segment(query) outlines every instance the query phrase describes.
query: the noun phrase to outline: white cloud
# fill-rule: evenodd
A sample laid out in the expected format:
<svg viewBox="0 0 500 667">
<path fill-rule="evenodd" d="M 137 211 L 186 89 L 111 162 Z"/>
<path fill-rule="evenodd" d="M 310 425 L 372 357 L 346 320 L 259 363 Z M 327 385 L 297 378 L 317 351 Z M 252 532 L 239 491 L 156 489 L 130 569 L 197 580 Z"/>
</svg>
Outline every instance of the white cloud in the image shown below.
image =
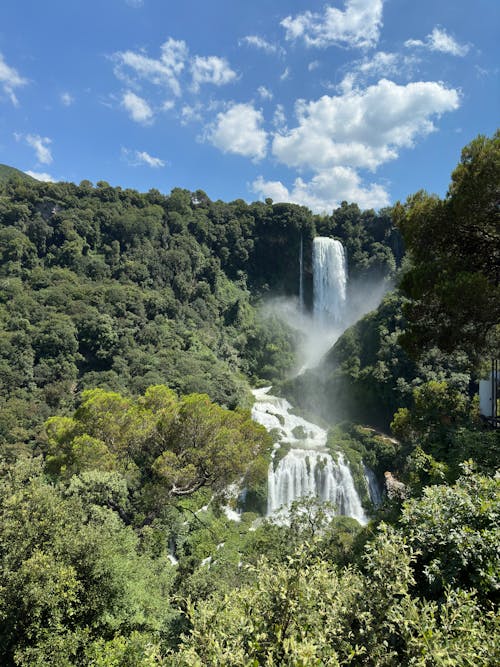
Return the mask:
<svg viewBox="0 0 500 667">
<path fill-rule="evenodd" d="M 195 105 L 184 105 L 181 110 L 181 124 L 186 125 L 192 122 L 202 122 L 203 120 L 202 107 L 199 103 Z"/>
<path fill-rule="evenodd" d="M 157 157 L 152 156 L 145 151 L 136 151 L 136 156 L 139 161 L 144 164 L 150 167 L 155 168 L 164 167 L 166 163 L 161 159 Z"/>
<path fill-rule="evenodd" d="M 53 160 L 49 146 L 53 141 L 47 137 L 42 137 L 39 135 L 28 134 L 25 138 L 27 144 L 32 147 L 35 151 L 38 162 L 44 164 L 51 164 Z M 17 141 L 23 136 L 21 135 L 15 135 Z"/>
<path fill-rule="evenodd" d="M 148 124 L 152 122 L 154 114 L 147 101 L 130 91 L 123 94 L 121 105 L 125 108 L 132 120 L 142 124 Z"/>
<path fill-rule="evenodd" d="M 0 84 L 4 92 L 9 98 L 14 106 L 18 106 L 18 100 L 14 92 L 15 88 L 21 87 L 27 84 L 27 80 L 20 76 L 16 69 L 9 66 L 5 61 L 2 54 L 0 52 Z"/>
<path fill-rule="evenodd" d="M 279 131 L 286 132 L 286 116 L 283 104 L 277 104 L 274 114 L 273 119 L 273 124 Z"/>
<path fill-rule="evenodd" d="M 134 8 L 140 8 L 143 6 L 144 2 L 144 0 L 126 0 L 126 4 L 131 7 Z"/>
<path fill-rule="evenodd" d="M 294 41 L 302 38 L 306 45 L 323 48 L 333 45 L 344 45 L 363 48 L 372 47 L 378 42 L 382 20 L 383 0 L 345 0 L 345 11 L 326 5 L 323 14 L 307 11 L 294 17 L 289 16 L 280 22 L 286 32 L 286 39 Z"/>
<path fill-rule="evenodd" d="M 74 102 L 74 97 L 68 92 L 62 92 L 60 96 L 60 100 L 63 105 L 69 107 L 67 106 L 71 106 Z"/>
<path fill-rule="evenodd" d="M 172 110 L 175 106 L 175 102 L 172 100 L 165 100 L 162 105 L 161 107 L 162 111 L 168 112 L 168 111 Z"/>
<path fill-rule="evenodd" d="M 308 64 L 308 71 L 313 71 L 316 69 L 320 66 L 320 62 L 317 60 L 313 61 Z"/>
<path fill-rule="evenodd" d="M 395 76 L 403 74 L 411 74 L 418 63 L 419 59 L 413 56 L 406 56 L 396 53 L 391 53 L 380 51 L 369 57 L 366 57 L 357 63 L 355 68 L 359 74 L 367 76 L 375 76 L 384 77 Z"/>
<path fill-rule="evenodd" d="M 252 183 L 252 190 L 263 199 L 269 197 L 278 202 L 290 202 L 306 206 L 316 213 L 330 212 L 339 205 L 342 201 L 355 202 L 362 208 L 378 208 L 389 205 L 389 195 L 382 185 L 374 184 L 364 187 L 358 174 L 354 169 L 339 166 L 319 172 L 308 183 L 301 178 L 296 179 L 293 186 L 290 190 L 280 181 L 265 181 L 261 176 Z"/>
<path fill-rule="evenodd" d="M 446 88 L 441 82 L 415 82 L 403 86 L 382 78 L 378 83 L 363 90 L 353 89 L 336 96 L 324 96 L 317 101 L 307 102 L 300 100 L 296 103 L 297 126 L 286 133 L 275 135 L 272 148 L 273 155 L 281 162 L 291 167 L 308 168 L 318 172 L 336 166 L 376 169 L 380 165 L 397 157 L 399 148 L 412 146 L 417 136 L 424 136 L 435 130 L 432 117 L 458 108 L 460 99 L 458 91 Z"/>
<path fill-rule="evenodd" d="M 117 63 L 115 74 L 120 78 L 128 81 L 130 71 L 137 77 L 148 81 L 156 85 L 170 88 L 175 96 L 179 96 L 181 92 L 179 77 L 184 69 L 188 54 L 188 47 L 184 41 L 170 38 L 160 46 L 160 59 L 153 59 L 140 52 L 128 51 L 114 53 L 113 58 Z"/>
<path fill-rule="evenodd" d="M 265 181 L 261 175 L 252 184 L 252 190 L 261 199 L 271 198 L 274 202 L 278 203 L 283 202 L 296 203 L 298 202 L 291 202 L 289 190 L 279 181 Z"/>
<path fill-rule="evenodd" d="M 374 54 L 352 62 L 349 64 L 350 70 L 344 77 L 340 84 L 331 87 L 345 94 L 351 91 L 355 86 L 374 78 L 401 78 L 408 80 L 412 78 L 419 63 L 421 62 L 419 58 L 413 55 L 403 55 L 403 54 L 380 51 Z"/>
<path fill-rule="evenodd" d="M 287 80 L 290 76 L 290 70 L 287 66 L 280 76 L 280 80 L 283 81 Z"/>
<path fill-rule="evenodd" d="M 251 186 L 261 198 L 271 197 L 274 201 L 288 201 L 307 206 L 315 212 L 331 211 L 343 201 L 356 202 L 363 208 L 378 208 L 388 205 L 390 201 L 386 186 L 378 183 L 365 183 L 359 173 L 360 169 L 375 169 L 382 164 L 397 157 L 401 148 L 411 147 L 419 136 L 424 136 L 435 130 L 433 119 L 448 111 L 458 108 L 460 101 L 460 93 L 437 82 L 417 82 L 401 85 L 385 79 L 364 89 L 354 87 L 357 76 L 396 66 L 399 61 L 397 55 L 381 53 L 370 60 L 364 59 L 357 62 L 357 71 L 347 76 L 340 88 L 341 92 L 334 96 L 324 96 L 315 101 L 297 100 L 296 108 L 297 125 L 290 130 L 283 126 L 286 121 L 283 109 L 277 105 L 274 122 L 278 130 L 274 135 L 271 151 L 276 159 L 289 167 L 313 172 L 311 178 L 298 177 L 289 188 L 281 181 L 267 181 L 261 175 Z"/>
<path fill-rule="evenodd" d="M 279 46 L 270 42 L 259 36 L 255 35 L 249 35 L 239 40 L 239 44 L 246 44 L 249 46 L 251 46 L 263 51 L 268 54 L 281 53 L 283 52 L 283 49 Z"/>
<path fill-rule="evenodd" d="M 55 182 L 56 179 L 49 174 L 45 172 L 36 172 L 29 170 L 28 169 L 25 173 L 39 181 L 46 182 Z"/>
<path fill-rule="evenodd" d="M 235 104 L 226 111 L 218 114 L 216 120 L 207 137 L 212 144 L 224 152 L 234 153 L 257 160 L 264 158 L 267 151 L 267 134 L 261 126 L 263 119 L 262 111 L 256 109 L 250 104 Z"/>
<path fill-rule="evenodd" d="M 143 51 L 134 51 L 130 50 L 114 53 L 111 57 L 116 64 L 114 70 L 116 76 L 127 83 L 128 87 L 137 87 L 140 83 L 148 82 L 156 86 L 169 88 L 176 97 L 181 97 L 184 82 L 182 78 L 189 71 L 191 75 L 191 87 L 194 92 L 198 91 L 201 85 L 207 83 L 218 86 L 228 84 L 237 78 L 236 72 L 232 70 L 226 59 L 216 56 L 191 56 L 186 41 L 169 38 L 161 45 L 159 58 L 151 58 Z"/>
<path fill-rule="evenodd" d="M 219 86 L 224 85 L 229 83 L 237 78 L 236 72 L 232 70 L 225 59 L 215 56 L 203 57 L 199 56 L 195 56 L 191 65 L 193 91 L 198 91 L 202 83 L 210 83 Z"/>
<path fill-rule="evenodd" d="M 258 86 L 260 87 L 256 90 L 262 99 L 266 100 L 270 100 L 273 98 L 273 94 L 271 90 L 270 90 L 264 86 Z"/>
<path fill-rule="evenodd" d="M 431 33 L 424 40 L 410 39 L 405 42 L 405 46 L 409 48 L 420 47 L 439 52 L 461 57 L 465 56 L 469 52 L 470 46 L 466 44 L 460 44 L 450 35 L 443 29 L 435 27 Z"/>
<path fill-rule="evenodd" d="M 153 157 L 145 151 L 137 151 L 139 150 L 132 151 L 122 147 L 122 155 L 126 160 L 130 166 L 141 166 L 145 165 L 154 168 L 164 167 L 167 163 L 165 161 L 157 157 Z"/>
</svg>

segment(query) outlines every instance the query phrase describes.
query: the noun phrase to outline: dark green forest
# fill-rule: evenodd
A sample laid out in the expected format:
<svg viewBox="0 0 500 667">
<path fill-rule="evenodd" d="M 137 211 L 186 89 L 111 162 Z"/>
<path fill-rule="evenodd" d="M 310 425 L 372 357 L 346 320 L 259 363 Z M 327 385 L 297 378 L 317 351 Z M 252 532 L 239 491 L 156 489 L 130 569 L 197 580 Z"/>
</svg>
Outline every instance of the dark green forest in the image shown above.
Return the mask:
<svg viewBox="0 0 500 667">
<path fill-rule="evenodd" d="M 0 664 L 9 666 L 104 667 L 175 666 L 472 665 L 496 665 L 500 660 L 498 613 L 500 578 L 500 433 L 479 417 L 477 390 L 493 359 L 500 357 L 500 136 L 479 137 L 465 147 L 444 199 L 421 191 L 378 213 L 344 201 L 331 215 L 313 215 L 307 208 L 288 203 L 211 201 L 203 191 L 140 192 L 100 183 L 41 183 L 3 165 L 0 172 Z M 329 447 L 346 455 L 355 474 L 364 461 L 382 481 L 386 472 L 394 480 L 378 509 L 365 504 L 373 519 L 365 527 L 309 498 L 293 505 L 288 526 L 265 518 L 267 473 L 275 436 L 250 419 L 251 388 L 268 386 L 329 427 Z M 298 301 L 300 248 L 304 253 L 305 308 L 312 305 L 312 239 L 318 235 L 339 239 L 347 251 L 350 289 L 382 286 L 383 301 L 344 332 L 317 368 L 295 375 L 302 332 L 281 319 L 272 305 L 277 297 Z M 228 507 L 239 512 L 240 522 L 229 519 Z"/>
</svg>

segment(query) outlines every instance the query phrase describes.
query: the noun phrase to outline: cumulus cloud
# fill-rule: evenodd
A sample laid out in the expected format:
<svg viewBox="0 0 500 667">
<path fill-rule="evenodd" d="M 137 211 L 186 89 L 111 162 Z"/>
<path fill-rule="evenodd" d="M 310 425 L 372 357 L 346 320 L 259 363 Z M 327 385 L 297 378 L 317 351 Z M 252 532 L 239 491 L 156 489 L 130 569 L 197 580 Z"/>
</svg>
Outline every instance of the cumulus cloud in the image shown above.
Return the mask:
<svg viewBox="0 0 500 667">
<path fill-rule="evenodd" d="M 131 91 L 127 91 L 123 95 L 121 104 L 129 114 L 130 118 L 136 122 L 143 124 L 148 124 L 152 122 L 154 116 L 153 111 L 146 100 L 140 97 Z"/>
<path fill-rule="evenodd" d="M 275 44 L 270 42 L 259 36 L 255 35 L 248 35 L 239 40 L 239 45 L 245 44 L 263 51 L 268 54 L 282 53 L 283 49 L 279 46 Z"/>
<path fill-rule="evenodd" d="M 281 24 L 285 30 L 285 36 L 287 40 L 295 41 L 301 39 L 307 46 L 323 48 L 335 45 L 363 48 L 375 46 L 378 42 L 382 21 L 383 0 L 345 0 L 345 11 L 327 5 L 322 14 L 307 11 L 294 17 L 289 16 L 282 20 Z"/>
<path fill-rule="evenodd" d="M 383 186 L 376 184 L 363 186 L 360 176 L 354 169 L 339 166 L 320 172 L 307 182 L 298 177 L 290 190 L 280 181 L 266 181 L 260 176 L 252 183 L 252 189 L 262 199 L 269 197 L 278 202 L 290 202 L 306 206 L 316 213 L 328 212 L 337 207 L 342 201 L 355 202 L 362 208 L 378 208 L 388 205 L 390 200 L 387 192 Z"/>
<path fill-rule="evenodd" d="M 153 168 L 159 168 L 165 166 L 165 161 L 157 157 L 153 157 L 145 151 L 136 151 L 135 153 L 137 161 L 141 164 L 143 164 Z"/>
<path fill-rule="evenodd" d="M 405 42 L 405 46 L 409 48 L 425 48 L 429 50 L 448 54 L 461 57 L 465 56 L 469 52 L 470 46 L 466 44 L 460 44 L 450 35 L 443 29 L 436 27 L 431 31 L 433 32 L 426 36 L 425 40 L 410 39 Z"/>
<path fill-rule="evenodd" d="M 18 100 L 15 94 L 14 90 L 27 84 L 27 80 L 20 76 L 16 69 L 8 65 L 5 61 L 2 54 L 0 52 L 0 84 L 5 94 L 7 95 L 14 106 L 18 106 Z"/>
<path fill-rule="evenodd" d="M 258 86 L 260 87 L 256 90 L 262 99 L 266 100 L 270 100 L 273 98 L 273 94 L 271 90 L 270 90 L 264 86 Z"/>
<path fill-rule="evenodd" d="M 193 122 L 203 122 L 203 107 L 199 104 L 194 105 L 184 105 L 181 110 L 181 124 L 186 125 Z"/>
<path fill-rule="evenodd" d="M 281 181 L 265 181 L 263 177 L 259 176 L 252 184 L 252 191 L 261 199 L 271 198 L 275 202 L 280 203 L 282 202 L 299 203 L 291 200 L 289 191 Z"/>
<path fill-rule="evenodd" d="M 286 131 L 286 123 L 287 121 L 284 106 L 281 104 L 277 104 L 273 117 L 273 124 L 276 128 L 282 132 Z"/>
<path fill-rule="evenodd" d="M 262 112 L 256 109 L 250 104 L 243 103 L 241 104 L 234 104 L 226 111 L 219 113 L 214 124 L 210 130 L 207 137 L 209 141 L 223 152 L 233 153 L 257 160 L 264 158 L 267 151 L 267 133 L 262 127 L 263 117 Z"/>
<path fill-rule="evenodd" d="M 363 89 L 354 85 L 357 77 L 397 66 L 400 60 L 398 55 L 381 52 L 370 60 L 362 59 L 356 65 L 356 71 L 346 77 L 337 95 L 326 95 L 315 101 L 298 100 L 295 109 L 297 124 L 287 130 L 282 107 L 277 106 L 274 123 L 277 128 L 272 141 L 272 154 L 280 162 L 294 169 L 313 172 L 311 178 L 297 177 L 289 187 L 280 180 L 266 180 L 261 176 L 253 182 L 252 189 L 262 198 L 270 197 L 276 201 L 289 201 L 306 206 L 318 213 L 332 210 L 344 200 L 357 202 L 362 208 L 378 208 L 388 205 L 390 201 L 385 185 L 378 183 L 366 183 L 360 175 L 360 169 L 374 170 L 385 162 L 397 158 L 401 149 L 413 146 L 416 139 L 435 130 L 434 119 L 459 107 L 460 93 L 437 82 L 416 82 L 400 85 L 385 79 Z"/>
<path fill-rule="evenodd" d="M 378 83 L 363 90 L 353 89 L 336 96 L 325 96 L 313 102 L 298 101 L 296 105 L 297 126 L 285 133 L 275 135 L 272 147 L 273 156 L 289 167 L 306 168 L 319 171 L 336 166 L 375 169 L 380 165 L 397 157 L 400 148 L 412 146 L 417 136 L 425 136 L 436 129 L 431 118 L 458 108 L 460 97 L 457 90 L 447 88 L 440 82 L 414 82 L 403 86 L 382 78 Z"/>
<path fill-rule="evenodd" d="M 51 164 L 53 160 L 49 145 L 53 142 L 50 138 L 37 135 L 28 134 L 25 138 L 27 144 L 32 147 L 35 151 L 38 162 L 42 164 Z M 19 140 L 23 135 L 15 135 L 16 139 Z"/>
<path fill-rule="evenodd" d="M 116 63 L 115 74 L 120 78 L 129 81 L 131 76 L 146 80 L 156 85 L 170 88 L 174 95 L 179 96 L 181 92 L 179 77 L 184 69 L 189 49 L 183 40 L 176 40 L 169 38 L 160 46 L 160 55 L 158 59 L 150 58 L 142 52 L 127 51 L 114 53 L 113 58 Z"/>
<path fill-rule="evenodd" d="M 71 106 L 74 102 L 74 97 L 68 92 L 62 92 L 60 96 L 60 100 L 63 105 L 69 107 L 67 106 Z"/>
<path fill-rule="evenodd" d="M 45 172 L 37 172 L 29 170 L 28 169 L 25 173 L 39 181 L 46 182 L 55 182 L 55 178 L 49 174 Z"/>
<path fill-rule="evenodd" d="M 172 100 L 165 100 L 161 106 L 161 110 L 165 112 L 171 111 L 175 106 L 175 102 Z"/>
<path fill-rule="evenodd" d="M 202 57 L 196 55 L 191 64 L 192 80 L 192 86 L 195 91 L 199 90 L 201 84 L 206 83 L 210 83 L 219 86 L 227 84 L 236 79 L 238 75 L 231 68 L 225 59 L 216 56 Z"/>
<path fill-rule="evenodd" d="M 122 148 L 122 155 L 130 166 L 143 166 L 145 165 L 154 168 L 164 167 L 167 163 L 158 157 L 154 157 L 145 151 L 133 150 L 133 151 L 126 148 Z"/>
<path fill-rule="evenodd" d="M 186 42 L 182 40 L 176 40 L 170 37 L 161 45 L 159 58 L 152 58 L 143 51 L 134 51 L 130 50 L 114 53 L 111 57 L 116 64 L 114 70 L 116 76 L 132 87 L 144 82 L 150 83 L 155 86 L 169 88 L 176 98 L 181 96 L 183 85 L 187 82 L 181 77 L 189 72 L 191 76 L 191 89 L 197 92 L 202 84 L 208 83 L 213 85 L 220 86 L 230 83 L 237 78 L 236 72 L 232 70 L 226 59 L 216 56 L 191 56 Z"/>
<path fill-rule="evenodd" d="M 416 56 L 380 51 L 370 56 L 354 62 L 352 65 L 352 72 L 355 76 L 354 78 L 363 80 L 369 77 L 395 77 L 399 75 L 410 76 L 413 72 L 420 61 Z"/>
</svg>

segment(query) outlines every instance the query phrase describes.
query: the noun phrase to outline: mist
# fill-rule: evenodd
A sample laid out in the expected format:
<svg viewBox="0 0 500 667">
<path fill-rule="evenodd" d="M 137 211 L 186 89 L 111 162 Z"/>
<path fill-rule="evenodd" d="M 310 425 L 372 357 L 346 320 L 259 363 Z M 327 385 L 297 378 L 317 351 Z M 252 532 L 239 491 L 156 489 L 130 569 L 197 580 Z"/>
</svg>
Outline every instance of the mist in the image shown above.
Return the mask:
<svg viewBox="0 0 500 667">
<path fill-rule="evenodd" d="M 347 298 L 339 323 L 331 324 L 318 321 L 313 312 L 301 309 L 299 299 L 295 297 L 277 297 L 268 299 L 262 308 L 263 315 L 277 317 L 298 333 L 298 342 L 296 352 L 296 365 L 289 379 L 296 377 L 306 371 L 317 367 L 322 359 L 346 330 L 364 316 L 378 307 L 386 293 L 392 290 L 394 286 L 393 280 L 380 279 L 376 281 L 356 280 L 349 281 Z"/>
</svg>

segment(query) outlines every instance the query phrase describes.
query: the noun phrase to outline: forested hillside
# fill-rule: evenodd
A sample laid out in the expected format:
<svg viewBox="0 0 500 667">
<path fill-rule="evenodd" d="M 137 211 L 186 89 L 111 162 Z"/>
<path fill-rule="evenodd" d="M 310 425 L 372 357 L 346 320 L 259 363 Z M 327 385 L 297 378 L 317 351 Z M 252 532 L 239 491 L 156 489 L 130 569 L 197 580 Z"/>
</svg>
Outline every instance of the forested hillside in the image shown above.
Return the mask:
<svg viewBox="0 0 500 667">
<path fill-rule="evenodd" d="M 0 440 L 12 444 L 32 441 L 40 426 L 53 412 L 71 412 L 84 388 L 101 387 L 137 395 L 153 384 L 165 384 L 181 393 L 203 392 L 223 406 L 249 405 L 249 383 L 282 379 L 294 365 L 294 332 L 278 321 L 262 317 L 257 306 L 269 295 L 298 294 L 300 237 L 310 254 L 310 239 L 318 232 L 336 235 L 347 243 L 353 277 L 392 276 L 401 255 L 401 242 L 388 211 L 362 213 L 356 205 L 345 205 L 328 218 L 316 218 L 305 208 L 289 204 L 211 202 L 204 193 L 175 190 L 167 197 L 154 190 L 144 194 L 112 187 L 105 183 L 51 184 L 13 180 L 0 186 L 0 317 L 2 338 L 0 348 Z M 306 285 L 310 294 L 311 258 L 305 252 Z"/>
<path fill-rule="evenodd" d="M 421 193 L 377 214 L 346 203 L 324 217 L 292 204 L 210 201 L 203 191 L 138 192 L 98 182 L 48 184 L 11 177 L 0 184 L 0 661 L 5 667 L 306 666 L 338 665 L 367 666 L 495 665 L 499 663 L 500 520 L 499 433 L 479 419 L 476 383 L 499 348 L 498 223 L 500 135 L 479 138 L 466 147 L 445 199 Z M 267 473 L 276 435 L 250 419 L 251 387 L 272 383 L 305 412 L 317 414 L 329 428 L 328 448 L 345 454 L 357 479 L 368 465 L 386 485 L 381 503 L 365 526 L 310 497 L 293 504 L 287 524 L 265 517 Z M 311 240 L 317 235 L 336 237 L 347 249 L 350 288 L 394 287 L 376 308 L 345 331 L 317 368 L 291 379 L 302 332 L 270 314 L 274 297 L 299 298 L 299 252 L 303 248 L 305 307 L 312 301 Z"/>
</svg>

